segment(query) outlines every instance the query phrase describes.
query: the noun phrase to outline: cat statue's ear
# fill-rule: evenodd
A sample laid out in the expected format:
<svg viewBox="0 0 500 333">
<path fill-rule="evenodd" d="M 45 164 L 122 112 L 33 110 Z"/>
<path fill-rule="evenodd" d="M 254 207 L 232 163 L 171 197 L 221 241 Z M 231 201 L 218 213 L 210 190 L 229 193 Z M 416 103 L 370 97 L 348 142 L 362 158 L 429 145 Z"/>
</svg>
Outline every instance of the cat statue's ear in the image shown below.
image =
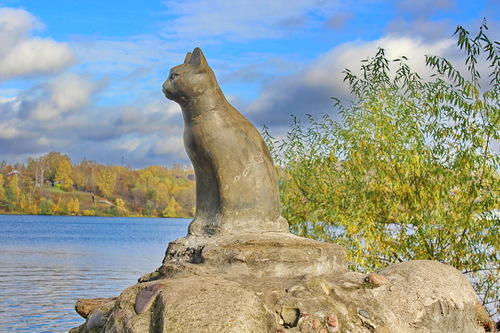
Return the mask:
<svg viewBox="0 0 500 333">
<path fill-rule="evenodd" d="M 184 64 L 188 63 L 190 61 L 192 54 L 191 52 L 188 52 L 186 55 L 184 62 Z"/>
<path fill-rule="evenodd" d="M 198 48 L 195 48 L 189 60 L 188 59 L 189 64 L 195 68 L 196 68 L 196 72 L 200 73 L 208 71 L 209 68 L 208 63 L 200 48 L 196 47 Z"/>
</svg>

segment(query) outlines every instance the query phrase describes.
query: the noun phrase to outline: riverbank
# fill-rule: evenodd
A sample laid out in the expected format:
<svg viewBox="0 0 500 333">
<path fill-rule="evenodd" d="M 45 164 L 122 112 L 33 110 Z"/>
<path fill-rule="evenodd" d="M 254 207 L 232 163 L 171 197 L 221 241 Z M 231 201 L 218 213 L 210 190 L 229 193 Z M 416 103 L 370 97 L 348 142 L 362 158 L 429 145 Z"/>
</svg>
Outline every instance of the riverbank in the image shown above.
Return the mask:
<svg viewBox="0 0 500 333">
<path fill-rule="evenodd" d="M 194 214 L 186 214 L 174 209 L 171 210 L 170 214 L 163 214 L 163 212 L 155 212 L 151 209 L 142 209 L 143 214 L 139 214 L 136 210 L 131 210 L 129 207 L 133 204 L 118 198 L 110 199 L 99 196 L 89 191 L 84 191 L 73 189 L 69 191 L 63 190 L 61 187 L 44 184 L 37 189 L 37 194 L 39 203 L 36 207 L 31 207 L 24 205 L 19 205 L 19 209 L 12 208 L 9 210 L 4 207 L 0 206 L 0 214 L 7 215 L 42 215 L 65 216 L 87 216 L 116 217 L 158 217 L 181 218 L 192 218 Z"/>
</svg>

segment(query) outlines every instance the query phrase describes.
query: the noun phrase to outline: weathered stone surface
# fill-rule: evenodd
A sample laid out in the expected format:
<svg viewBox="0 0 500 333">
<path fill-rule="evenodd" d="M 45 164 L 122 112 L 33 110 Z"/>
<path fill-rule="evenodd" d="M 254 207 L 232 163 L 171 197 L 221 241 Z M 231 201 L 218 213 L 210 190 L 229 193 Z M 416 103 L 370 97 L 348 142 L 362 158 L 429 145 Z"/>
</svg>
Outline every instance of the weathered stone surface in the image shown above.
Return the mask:
<svg viewBox="0 0 500 333">
<path fill-rule="evenodd" d="M 457 270 L 449 265 L 434 261 L 411 261 L 393 265 L 379 272 L 391 281 L 388 292 L 377 294 L 378 299 L 386 305 L 388 309 L 395 313 L 411 327 L 420 328 L 443 326 L 458 332 L 473 332 L 477 325 L 475 316 L 477 299 L 476 295 L 467 278 Z"/>
<path fill-rule="evenodd" d="M 84 299 L 80 299 L 76 302 L 75 307 L 75 311 L 84 318 L 87 318 L 91 311 L 95 309 L 96 308 L 108 303 L 116 301 L 116 297 L 111 297 L 109 298 L 104 298 Z"/>
<path fill-rule="evenodd" d="M 137 294 L 134 308 L 137 314 L 140 314 L 150 309 L 153 303 L 157 296 L 162 290 L 162 286 L 159 282 L 151 285 L 144 289 L 140 290 Z"/>
<path fill-rule="evenodd" d="M 77 328 L 74 328 L 69 331 L 71 333 L 85 332 L 89 332 L 102 331 L 104 328 L 104 326 L 107 322 L 113 308 L 118 300 L 118 297 L 109 298 L 109 301 L 105 302 L 102 302 L 94 308 L 87 315 L 85 324 Z"/>
<path fill-rule="evenodd" d="M 192 274 L 201 274 L 194 271 L 202 266 L 207 271 L 235 276 L 246 276 L 254 278 L 271 277 L 279 277 L 288 278 L 310 274 L 321 275 L 346 270 L 345 253 L 344 249 L 340 246 L 303 238 L 287 233 L 264 233 L 255 234 L 229 235 L 211 238 L 199 237 L 190 237 L 182 238 L 170 243 L 164 260 L 163 267 L 159 269 L 164 275 L 171 276 L 178 274 L 186 274 L 190 269 Z M 172 268 L 170 264 L 186 262 L 193 264 L 184 269 Z"/>
<path fill-rule="evenodd" d="M 386 284 L 388 282 L 387 278 L 382 275 L 373 273 L 370 273 L 365 279 L 364 281 L 374 286 L 378 286 Z"/>
<path fill-rule="evenodd" d="M 263 302 L 256 296 L 255 292 L 236 282 L 214 277 L 204 277 L 200 278 L 189 278 L 178 281 L 167 290 L 161 294 L 160 302 L 163 310 L 163 332 L 271 332 L 275 326 L 275 319 L 273 315 L 266 313 Z"/>
<path fill-rule="evenodd" d="M 351 332 L 355 333 L 380 332 L 416 333 L 425 332 L 485 332 L 477 317 L 477 298 L 469 282 L 460 272 L 448 265 L 433 261 L 413 261 L 392 266 L 373 274 L 380 283 L 366 282 L 369 275 L 346 271 L 342 250 L 334 245 L 332 251 L 326 244 L 291 236 L 292 235 L 243 235 L 239 243 L 235 236 L 212 239 L 213 243 L 202 246 L 199 239 L 178 239 L 168 251 L 163 265 L 154 276 L 155 280 L 140 283 L 127 289 L 122 293 L 111 311 L 95 309 L 101 326 L 97 327 L 89 320 L 73 333 L 90 332 L 89 327 L 94 327 L 94 332 L 276 332 Z M 148 306 L 137 312 L 140 294 L 148 289 L 150 297 Z M 298 258 L 298 274 L 293 274 L 293 254 Z M 304 273 L 310 259 L 310 274 Z M 322 266 L 318 263 L 334 260 Z"/>
<path fill-rule="evenodd" d="M 92 312 L 88 318 L 86 323 L 86 327 L 89 331 L 103 327 L 106 323 L 108 318 L 107 317 L 107 313 L 101 310 L 97 310 L 97 311 Z"/>
<path fill-rule="evenodd" d="M 99 323 L 95 325 L 92 321 L 94 314 L 90 316 L 86 323 L 72 332 L 88 332 L 93 329 L 99 332 L 128 332 L 132 333 L 153 332 L 248 332 L 271 332 L 275 326 L 275 316 L 266 312 L 263 303 L 255 293 L 236 282 L 214 277 L 206 277 L 200 278 L 192 277 L 180 279 L 171 279 L 153 283 L 140 284 L 127 289 L 120 296 L 113 312 L 108 319 L 97 310 Z M 153 285 L 162 290 L 156 296 L 152 306 L 146 311 L 138 314 L 135 309 L 134 299 L 140 291 L 145 290 Z M 105 319 L 105 325 L 101 322 Z"/>
<path fill-rule="evenodd" d="M 475 317 L 478 322 L 484 327 L 486 327 L 491 323 L 489 315 L 485 308 L 479 303 L 479 300 L 476 304 L 475 311 Z"/>
</svg>

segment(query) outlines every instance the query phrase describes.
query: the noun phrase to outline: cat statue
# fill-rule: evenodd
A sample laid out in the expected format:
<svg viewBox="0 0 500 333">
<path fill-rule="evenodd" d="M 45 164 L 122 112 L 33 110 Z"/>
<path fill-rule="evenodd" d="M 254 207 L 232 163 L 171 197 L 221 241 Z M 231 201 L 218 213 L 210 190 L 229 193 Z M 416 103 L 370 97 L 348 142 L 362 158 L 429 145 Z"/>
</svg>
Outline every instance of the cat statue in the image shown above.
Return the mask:
<svg viewBox="0 0 500 333">
<path fill-rule="evenodd" d="M 181 106 L 184 122 L 184 146 L 193 165 L 196 177 L 196 215 L 189 226 L 188 235 L 197 236 L 206 236 L 248 233 L 279 232 L 288 232 L 288 222 L 280 214 L 280 206 L 276 172 L 270 153 L 259 131 L 227 101 L 218 84 L 215 76 L 200 48 L 195 48 L 193 52 L 188 53 L 183 64 L 173 67 L 170 71 L 168 79 L 163 83 L 163 93 L 167 98 L 176 102 Z"/>
</svg>

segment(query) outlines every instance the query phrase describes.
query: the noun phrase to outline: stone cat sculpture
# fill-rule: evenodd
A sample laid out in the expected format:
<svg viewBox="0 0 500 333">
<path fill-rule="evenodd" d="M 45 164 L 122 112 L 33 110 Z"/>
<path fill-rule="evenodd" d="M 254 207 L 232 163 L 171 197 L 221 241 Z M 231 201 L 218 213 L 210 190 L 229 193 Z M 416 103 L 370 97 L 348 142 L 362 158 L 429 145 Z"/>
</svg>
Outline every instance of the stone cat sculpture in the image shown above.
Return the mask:
<svg viewBox="0 0 500 333">
<path fill-rule="evenodd" d="M 187 54 L 184 63 L 171 69 L 168 78 L 163 85 L 163 93 L 167 98 L 176 102 L 181 106 L 184 120 L 184 146 L 193 165 L 196 177 L 196 215 L 189 227 L 188 235 L 203 236 L 260 232 L 288 232 L 288 223 L 280 214 L 280 207 L 276 173 L 269 151 L 258 130 L 227 101 L 218 84 L 214 74 L 201 50 L 197 48 Z"/>
</svg>

